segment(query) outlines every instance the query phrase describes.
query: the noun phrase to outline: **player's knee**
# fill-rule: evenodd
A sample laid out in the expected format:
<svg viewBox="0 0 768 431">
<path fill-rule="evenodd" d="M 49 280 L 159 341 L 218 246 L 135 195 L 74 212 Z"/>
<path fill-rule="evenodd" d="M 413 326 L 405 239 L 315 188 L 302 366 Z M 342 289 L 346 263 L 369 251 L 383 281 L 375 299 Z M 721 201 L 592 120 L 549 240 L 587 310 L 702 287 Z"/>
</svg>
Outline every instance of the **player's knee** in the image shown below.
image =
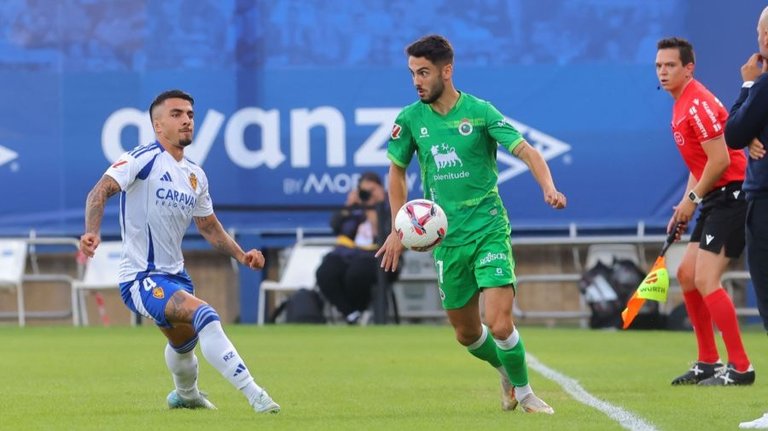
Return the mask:
<svg viewBox="0 0 768 431">
<path fill-rule="evenodd" d="M 195 347 L 198 341 L 197 335 L 192 337 L 192 338 L 178 346 L 175 346 L 169 343 L 170 347 L 175 351 L 180 354 L 184 354 L 192 351 Z"/>
<path fill-rule="evenodd" d="M 494 339 L 501 340 L 507 339 L 511 334 L 513 330 L 513 325 L 511 320 L 503 320 L 501 321 L 493 322 L 488 325 L 491 333 Z"/>
<path fill-rule="evenodd" d="M 199 333 L 204 327 L 211 323 L 216 321 L 220 321 L 220 318 L 216 311 L 208 304 L 203 304 L 197 308 L 193 316 L 193 324 L 195 331 Z"/>
<path fill-rule="evenodd" d="M 719 277 L 713 277 L 707 274 L 699 274 L 697 273 L 694 280 L 696 288 L 704 295 L 708 294 L 716 290 L 721 286 L 720 282 Z"/>
<path fill-rule="evenodd" d="M 482 335 L 482 328 L 457 327 L 455 329 L 455 335 L 458 342 L 464 346 L 469 346 L 476 342 Z"/>
<path fill-rule="evenodd" d="M 677 271 L 677 278 L 679 282 L 682 286 L 688 286 L 692 287 L 696 285 L 694 266 L 690 265 L 680 265 Z"/>
</svg>

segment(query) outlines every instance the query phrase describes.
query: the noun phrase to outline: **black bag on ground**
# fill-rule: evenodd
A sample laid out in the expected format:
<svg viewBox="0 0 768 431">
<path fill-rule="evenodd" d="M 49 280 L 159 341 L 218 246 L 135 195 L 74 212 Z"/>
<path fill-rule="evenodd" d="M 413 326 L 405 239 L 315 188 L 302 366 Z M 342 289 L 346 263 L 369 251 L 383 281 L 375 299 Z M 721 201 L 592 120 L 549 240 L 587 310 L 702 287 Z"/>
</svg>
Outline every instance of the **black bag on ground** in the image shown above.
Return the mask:
<svg viewBox="0 0 768 431">
<path fill-rule="evenodd" d="M 632 261 L 627 259 L 614 259 L 610 267 L 600 261 L 583 275 L 579 283 L 580 291 L 591 310 L 590 323 L 590 328 L 618 328 L 622 327 L 621 313 L 626 306 L 628 300 L 643 280 L 646 274 Z M 654 301 L 647 301 L 631 326 L 632 329 L 651 329 L 664 327 L 663 319 L 659 312 L 659 304 Z"/>
<path fill-rule="evenodd" d="M 327 322 L 323 311 L 324 307 L 324 300 L 317 291 L 302 288 L 293 294 L 276 309 L 270 319 L 270 323 L 274 323 L 281 314 L 285 312 L 285 319 L 286 323 L 307 323 L 322 324 Z"/>
<path fill-rule="evenodd" d="M 623 310 L 628 300 L 645 278 L 646 274 L 633 261 L 626 259 L 615 259 L 611 268 L 612 272 L 612 284 L 621 301 Z M 644 304 L 628 329 L 666 329 L 666 316 L 660 313 L 660 305 L 657 301 L 648 300 Z"/>
<path fill-rule="evenodd" d="M 623 309 L 623 304 L 611 283 L 612 277 L 612 269 L 599 260 L 596 265 L 583 274 L 579 283 L 579 289 L 585 301 L 590 308 L 591 312 L 590 320 L 589 324 L 590 328 L 603 328 L 620 327 L 621 323 L 621 318 L 620 314 Z"/>
</svg>

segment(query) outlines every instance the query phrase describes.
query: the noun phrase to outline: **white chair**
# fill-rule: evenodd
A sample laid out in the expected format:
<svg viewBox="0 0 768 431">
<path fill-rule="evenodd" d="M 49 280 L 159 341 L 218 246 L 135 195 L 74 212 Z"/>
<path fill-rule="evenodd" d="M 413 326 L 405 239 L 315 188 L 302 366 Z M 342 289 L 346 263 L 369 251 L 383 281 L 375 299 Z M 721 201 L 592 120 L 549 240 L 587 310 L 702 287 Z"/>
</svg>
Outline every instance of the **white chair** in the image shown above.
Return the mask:
<svg viewBox="0 0 768 431">
<path fill-rule="evenodd" d="M 4 287 L 16 289 L 19 327 L 25 326 L 25 312 L 23 288 L 23 277 L 26 265 L 27 251 L 27 244 L 25 240 L 3 239 L 0 242 L 0 287 Z"/>
<path fill-rule="evenodd" d="M 84 291 L 89 291 L 105 289 L 115 289 L 119 288 L 119 278 L 118 276 L 122 251 L 122 243 L 119 241 L 102 242 L 96 250 L 93 258 L 88 259 L 82 280 L 74 280 L 71 285 L 71 294 L 73 323 L 75 326 L 88 325 L 88 321 L 87 310 L 85 304 Z"/>
<path fill-rule="evenodd" d="M 609 267 L 613 264 L 614 259 L 627 259 L 638 265 L 640 264 L 639 254 L 636 246 L 632 244 L 595 244 L 589 246 L 587 253 L 586 264 L 586 270 L 593 268 L 599 260 Z"/>
<path fill-rule="evenodd" d="M 281 275 L 279 281 L 265 280 L 261 282 L 258 295 L 258 310 L 257 325 L 263 325 L 265 321 L 266 307 L 266 292 L 270 291 L 284 295 L 294 292 L 302 288 L 313 289 L 316 284 L 316 270 L 320 265 L 324 256 L 333 249 L 333 246 L 325 244 L 317 244 L 297 243 L 292 249 Z"/>
</svg>

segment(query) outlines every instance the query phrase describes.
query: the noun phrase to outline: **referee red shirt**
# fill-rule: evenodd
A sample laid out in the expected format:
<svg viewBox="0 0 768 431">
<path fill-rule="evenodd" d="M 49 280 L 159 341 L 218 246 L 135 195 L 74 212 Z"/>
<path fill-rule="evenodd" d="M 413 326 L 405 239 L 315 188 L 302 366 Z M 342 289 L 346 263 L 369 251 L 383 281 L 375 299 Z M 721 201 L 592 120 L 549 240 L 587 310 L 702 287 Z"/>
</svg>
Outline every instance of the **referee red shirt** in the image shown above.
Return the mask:
<svg viewBox="0 0 768 431">
<path fill-rule="evenodd" d="M 696 179 L 700 180 L 704 167 L 707 161 L 707 156 L 701 144 L 707 141 L 723 135 L 725 124 L 728 118 L 728 113 L 719 100 L 705 87 L 701 83 L 694 79 L 686 85 L 681 95 L 675 102 L 673 109 L 672 128 L 674 139 L 686 165 Z M 715 184 L 715 188 L 734 181 L 744 181 L 746 165 L 746 157 L 743 151 L 728 148 L 730 159 L 730 165 Z"/>
</svg>

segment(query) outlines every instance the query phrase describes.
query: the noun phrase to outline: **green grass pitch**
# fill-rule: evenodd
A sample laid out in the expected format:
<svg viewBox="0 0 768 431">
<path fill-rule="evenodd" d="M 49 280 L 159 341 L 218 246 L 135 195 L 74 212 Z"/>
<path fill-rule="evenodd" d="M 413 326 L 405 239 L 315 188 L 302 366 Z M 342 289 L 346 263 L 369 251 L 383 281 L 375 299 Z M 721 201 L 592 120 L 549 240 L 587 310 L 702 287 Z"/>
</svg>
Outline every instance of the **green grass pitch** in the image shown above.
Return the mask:
<svg viewBox="0 0 768 431">
<path fill-rule="evenodd" d="M 243 397 L 200 357 L 200 386 L 218 407 L 217 411 L 167 410 L 164 399 L 173 386 L 163 359 L 164 338 L 151 324 L 140 328 L 0 327 L 0 429 L 5 430 L 377 430 L 620 430 L 619 424 L 598 411 L 576 401 L 553 382 L 530 370 L 533 389 L 556 409 L 554 417 L 500 411 L 498 373 L 472 357 L 454 341 L 451 327 L 424 325 L 350 327 L 342 326 L 224 326 L 257 380 L 284 409 L 278 416 L 253 414 Z M 520 327 L 528 351 L 547 366 L 578 381 L 592 395 L 635 414 L 660 430 L 713 430 L 736 429 L 740 421 L 751 420 L 768 410 L 768 345 L 766 334 L 754 327 L 745 333 L 744 342 L 758 375 L 755 386 L 722 388 L 670 387 L 669 380 L 686 369 L 694 358 L 695 341 L 692 333 L 595 331 Z"/>
</svg>

